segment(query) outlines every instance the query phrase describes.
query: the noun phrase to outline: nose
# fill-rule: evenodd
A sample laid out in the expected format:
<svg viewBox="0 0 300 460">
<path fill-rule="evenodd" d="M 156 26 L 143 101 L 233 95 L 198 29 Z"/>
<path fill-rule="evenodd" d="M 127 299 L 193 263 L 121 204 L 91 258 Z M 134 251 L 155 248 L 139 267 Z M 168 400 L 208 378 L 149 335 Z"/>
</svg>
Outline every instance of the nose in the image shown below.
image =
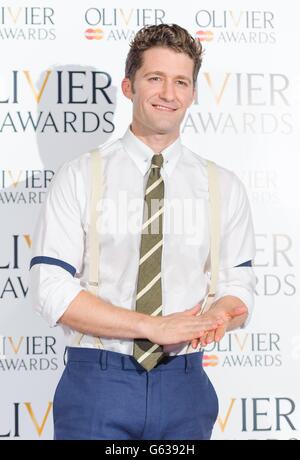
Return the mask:
<svg viewBox="0 0 300 460">
<path fill-rule="evenodd" d="M 172 82 L 165 80 L 163 84 L 161 89 L 160 96 L 164 100 L 169 102 L 174 100 L 175 98 L 175 93 L 174 89 L 173 82 Z"/>
</svg>

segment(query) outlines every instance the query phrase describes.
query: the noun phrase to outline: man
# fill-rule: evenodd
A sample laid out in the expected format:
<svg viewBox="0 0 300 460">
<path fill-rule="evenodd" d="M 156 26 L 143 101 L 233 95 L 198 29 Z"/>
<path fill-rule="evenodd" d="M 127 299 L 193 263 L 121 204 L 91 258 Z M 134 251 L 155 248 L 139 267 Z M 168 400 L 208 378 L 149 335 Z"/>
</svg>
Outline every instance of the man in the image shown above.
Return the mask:
<svg viewBox="0 0 300 460">
<path fill-rule="evenodd" d="M 91 178 L 89 174 L 91 155 L 87 153 L 62 165 L 51 184 L 35 234 L 33 256 L 31 263 L 31 290 L 35 308 L 52 326 L 59 325 L 64 330 L 68 346 L 68 362 L 54 396 L 54 430 L 56 439 L 209 439 L 218 413 L 218 403 L 215 391 L 201 365 L 202 352 L 196 348 L 221 339 L 228 330 L 244 326 L 252 309 L 255 280 L 251 266 L 254 255 L 253 230 L 248 201 L 243 186 L 233 173 L 218 166 L 221 197 L 221 241 L 219 278 L 215 303 L 208 312 L 198 315 L 208 284 L 206 269 L 210 248 L 207 165 L 205 160 L 182 145 L 179 137 L 180 125 L 187 110 L 194 100 L 196 79 L 201 63 L 201 46 L 179 25 L 162 25 L 144 27 L 136 34 L 127 57 L 125 76 L 122 82 L 122 92 L 132 103 L 132 122 L 123 138 L 99 149 L 103 163 L 104 186 L 100 216 L 100 256 L 99 285 L 96 296 L 87 291 L 88 270 L 91 257 L 87 236 L 91 226 L 88 215 Z M 185 224 L 188 205 L 195 205 L 196 223 L 176 227 L 175 223 Z M 83 338 L 74 345 L 74 331 L 81 332 Z M 97 348 L 96 337 L 100 337 L 102 349 Z M 116 217 L 128 224 L 125 230 Z M 186 353 L 191 342 L 194 352 Z"/>
</svg>

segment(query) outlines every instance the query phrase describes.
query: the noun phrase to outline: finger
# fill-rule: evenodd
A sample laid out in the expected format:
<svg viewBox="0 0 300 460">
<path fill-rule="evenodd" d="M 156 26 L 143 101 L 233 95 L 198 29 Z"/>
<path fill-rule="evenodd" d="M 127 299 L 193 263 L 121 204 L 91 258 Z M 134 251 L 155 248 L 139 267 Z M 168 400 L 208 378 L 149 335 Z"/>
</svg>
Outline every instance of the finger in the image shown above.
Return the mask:
<svg viewBox="0 0 300 460">
<path fill-rule="evenodd" d="M 201 346 L 201 347 L 205 347 L 207 345 L 206 340 L 207 336 L 207 332 L 199 339 Z"/>
<path fill-rule="evenodd" d="M 219 342 L 224 336 L 226 331 L 226 327 L 224 326 L 217 328 L 215 332 L 215 342 Z"/>
<path fill-rule="evenodd" d="M 207 334 L 206 339 L 206 343 L 208 344 L 212 343 L 215 339 L 215 334 L 216 330 L 212 330 L 214 331 L 209 331 Z"/>
<path fill-rule="evenodd" d="M 199 339 L 193 339 L 191 345 L 192 343 L 192 348 L 195 349 L 197 348 L 199 343 Z"/>
</svg>

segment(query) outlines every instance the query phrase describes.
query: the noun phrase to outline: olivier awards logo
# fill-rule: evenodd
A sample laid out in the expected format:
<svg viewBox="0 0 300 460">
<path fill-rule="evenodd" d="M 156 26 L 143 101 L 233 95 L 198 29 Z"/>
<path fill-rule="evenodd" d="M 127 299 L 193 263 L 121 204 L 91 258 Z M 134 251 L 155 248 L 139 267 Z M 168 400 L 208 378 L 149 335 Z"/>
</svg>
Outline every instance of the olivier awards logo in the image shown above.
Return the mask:
<svg viewBox="0 0 300 460">
<path fill-rule="evenodd" d="M 4 170 L 0 171 L 0 204 L 15 205 L 34 205 L 43 203 L 47 188 L 51 181 L 54 175 L 54 171 L 46 169 L 44 170 Z M 31 243 L 29 235 L 13 235 L 13 239 L 15 239 L 17 245 L 19 237 L 25 241 L 29 247 L 31 247 Z"/>
<path fill-rule="evenodd" d="M 8 302 L 12 300 L 15 301 L 20 299 L 23 301 L 27 296 L 28 291 L 27 280 L 27 272 L 22 271 L 24 264 L 28 265 L 28 254 L 30 251 L 32 244 L 31 235 L 27 234 L 20 235 L 18 234 L 14 234 L 2 241 L 1 254 L 2 254 L 0 264 L 0 298 L 2 302 Z"/>
<path fill-rule="evenodd" d="M 49 7 L 31 6 L 33 7 L 25 6 L 0 6 L 0 40 L 6 41 L 4 40 L 10 41 L 14 40 L 19 41 L 23 41 L 28 40 L 35 41 L 56 40 L 55 17 L 55 12 L 53 8 Z"/>
<path fill-rule="evenodd" d="M 26 401 L 28 402 L 20 402 L 2 403 L 0 408 L 2 416 L 2 420 L 0 434 L 0 439 L 10 438 L 8 439 L 22 438 L 24 435 L 24 430 L 32 430 L 34 436 L 40 438 L 41 438 L 47 426 L 51 424 L 51 415 L 53 403 L 50 400 L 39 405 L 35 403 Z"/>
<path fill-rule="evenodd" d="M 200 9 L 195 14 L 195 21 L 196 25 L 199 29 L 196 31 L 195 36 L 200 42 L 213 42 L 219 44 L 253 44 L 254 46 L 272 44 L 276 43 L 276 40 L 274 12 L 270 11 L 244 10 L 216 10 Z"/>
<path fill-rule="evenodd" d="M 113 42 L 128 41 L 132 40 L 137 30 L 147 25 L 159 24 L 164 23 L 166 13 L 163 9 L 143 8 L 132 8 L 128 9 L 120 8 L 100 8 L 90 7 L 85 11 L 84 18 L 85 26 L 87 26 L 84 32 L 85 39 L 92 41 L 104 41 L 102 40 Z"/>
<path fill-rule="evenodd" d="M 199 72 L 196 90 L 196 96 L 194 104 L 190 109 L 182 125 L 182 132 L 190 134 L 225 135 L 244 135 L 251 136 L 259 134 L 266 135 L 280 134 L 289 135 L 294 132 L 294 122 L 291 107 L 293 103 L 291 93 L 290 75 L 283 73 L 249 72 L 208 72 Z"/>
<path fill-rule="evenodd" d="M 222 401 L 216 425 L 215 430 L 222 433 L 222 440 L 225 434 L 234 426 L 234 433 L 240 433 L 239 438 L 234 439 L 266 439 L 280 439 L 283 432 L 286 439 L 295 439 L 295 432 L 298 433 L 297 419 L 299 421 L 298 409 L 295 400 L 288 396 L 274 396 L 261 395 L 253 397 L 232 397 Z M 233 439 L 230 435 L 224 439 Z"/>
<path fill-rule="evenodd" d="M 14 372 L 55 371 L 58 369 L 56 346 L 56 338 L 52 336 L 0 336 L 0 373 Z"/>
<path fill-rule="evenodd" d="M 282 367 L 282 355 L 280 345 L 280 334 L 273 332 L 245 333 L 237 332 L 232 333 L 227 333 L 224 337 L 221 342 L 212 344 L 205 347 L 205 352 L 203 356 L 203 366 L 208 367 L 241 368 L 255 368 L 278 367 Z"/>
<path fill-rule="evenodd" d="M 258 277 L 258 281 L 256 289 L 257 296 L 266 296 L 269 298 L 276 296 L 282 296 L 286 299 L 293 298 L 297 291 L 297 283 L 295 269 L 295 253 L 292 236 L 285 233 L 278 233 L 270 234 L 266 233 L 256 234 L 257 255 L 255 261 L 255 270 Z"/>
<path fill-rule="evenodd" d="M 116 89 L 112 84 L 112 77 L 108 72 L 90 67 L 84 67 L 72 65 L 43 70 L 38 74 L 29 69 L 18 69 L 9 71 L 6 75 L 2 74 L 3 82 L 0 98 L 1 111 L 0 120 L 0 132 L 5 134 L 34 132 L 38 135 L 41 142 L 44 135 L 68 135 L 94 133 L 99 136 L 111 134 L 115 128 L 113 120 L 116 101 Z"/>
</svg>

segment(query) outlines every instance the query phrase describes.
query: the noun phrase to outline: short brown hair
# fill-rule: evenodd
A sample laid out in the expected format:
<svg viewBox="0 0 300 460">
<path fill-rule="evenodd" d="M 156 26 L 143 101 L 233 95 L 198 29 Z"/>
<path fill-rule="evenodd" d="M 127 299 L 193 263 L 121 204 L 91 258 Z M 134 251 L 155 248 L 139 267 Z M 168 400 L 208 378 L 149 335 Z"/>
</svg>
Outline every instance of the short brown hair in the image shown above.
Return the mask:
<svg viewBox="0 0 300 460">
<path fill-rule="evenodd" d="M 130 49 L 127 56 L 125 67 L 125 76 L 133 82 L 136 72 L 143 64 L 143 52 L 154 47 L 164 47 L 169 48 L 179 53 L 185 53 L 194 61 L 193 82 L 194 86 L 195 86 L 198 74 L 202 61 L 202 47 L 200 41 L 196 40 L 189 34 L 187 30 L 176 24 L 160 24 L 156 25 L 146 26 L 139 30 L 130 44 Z"/>
</svg>

